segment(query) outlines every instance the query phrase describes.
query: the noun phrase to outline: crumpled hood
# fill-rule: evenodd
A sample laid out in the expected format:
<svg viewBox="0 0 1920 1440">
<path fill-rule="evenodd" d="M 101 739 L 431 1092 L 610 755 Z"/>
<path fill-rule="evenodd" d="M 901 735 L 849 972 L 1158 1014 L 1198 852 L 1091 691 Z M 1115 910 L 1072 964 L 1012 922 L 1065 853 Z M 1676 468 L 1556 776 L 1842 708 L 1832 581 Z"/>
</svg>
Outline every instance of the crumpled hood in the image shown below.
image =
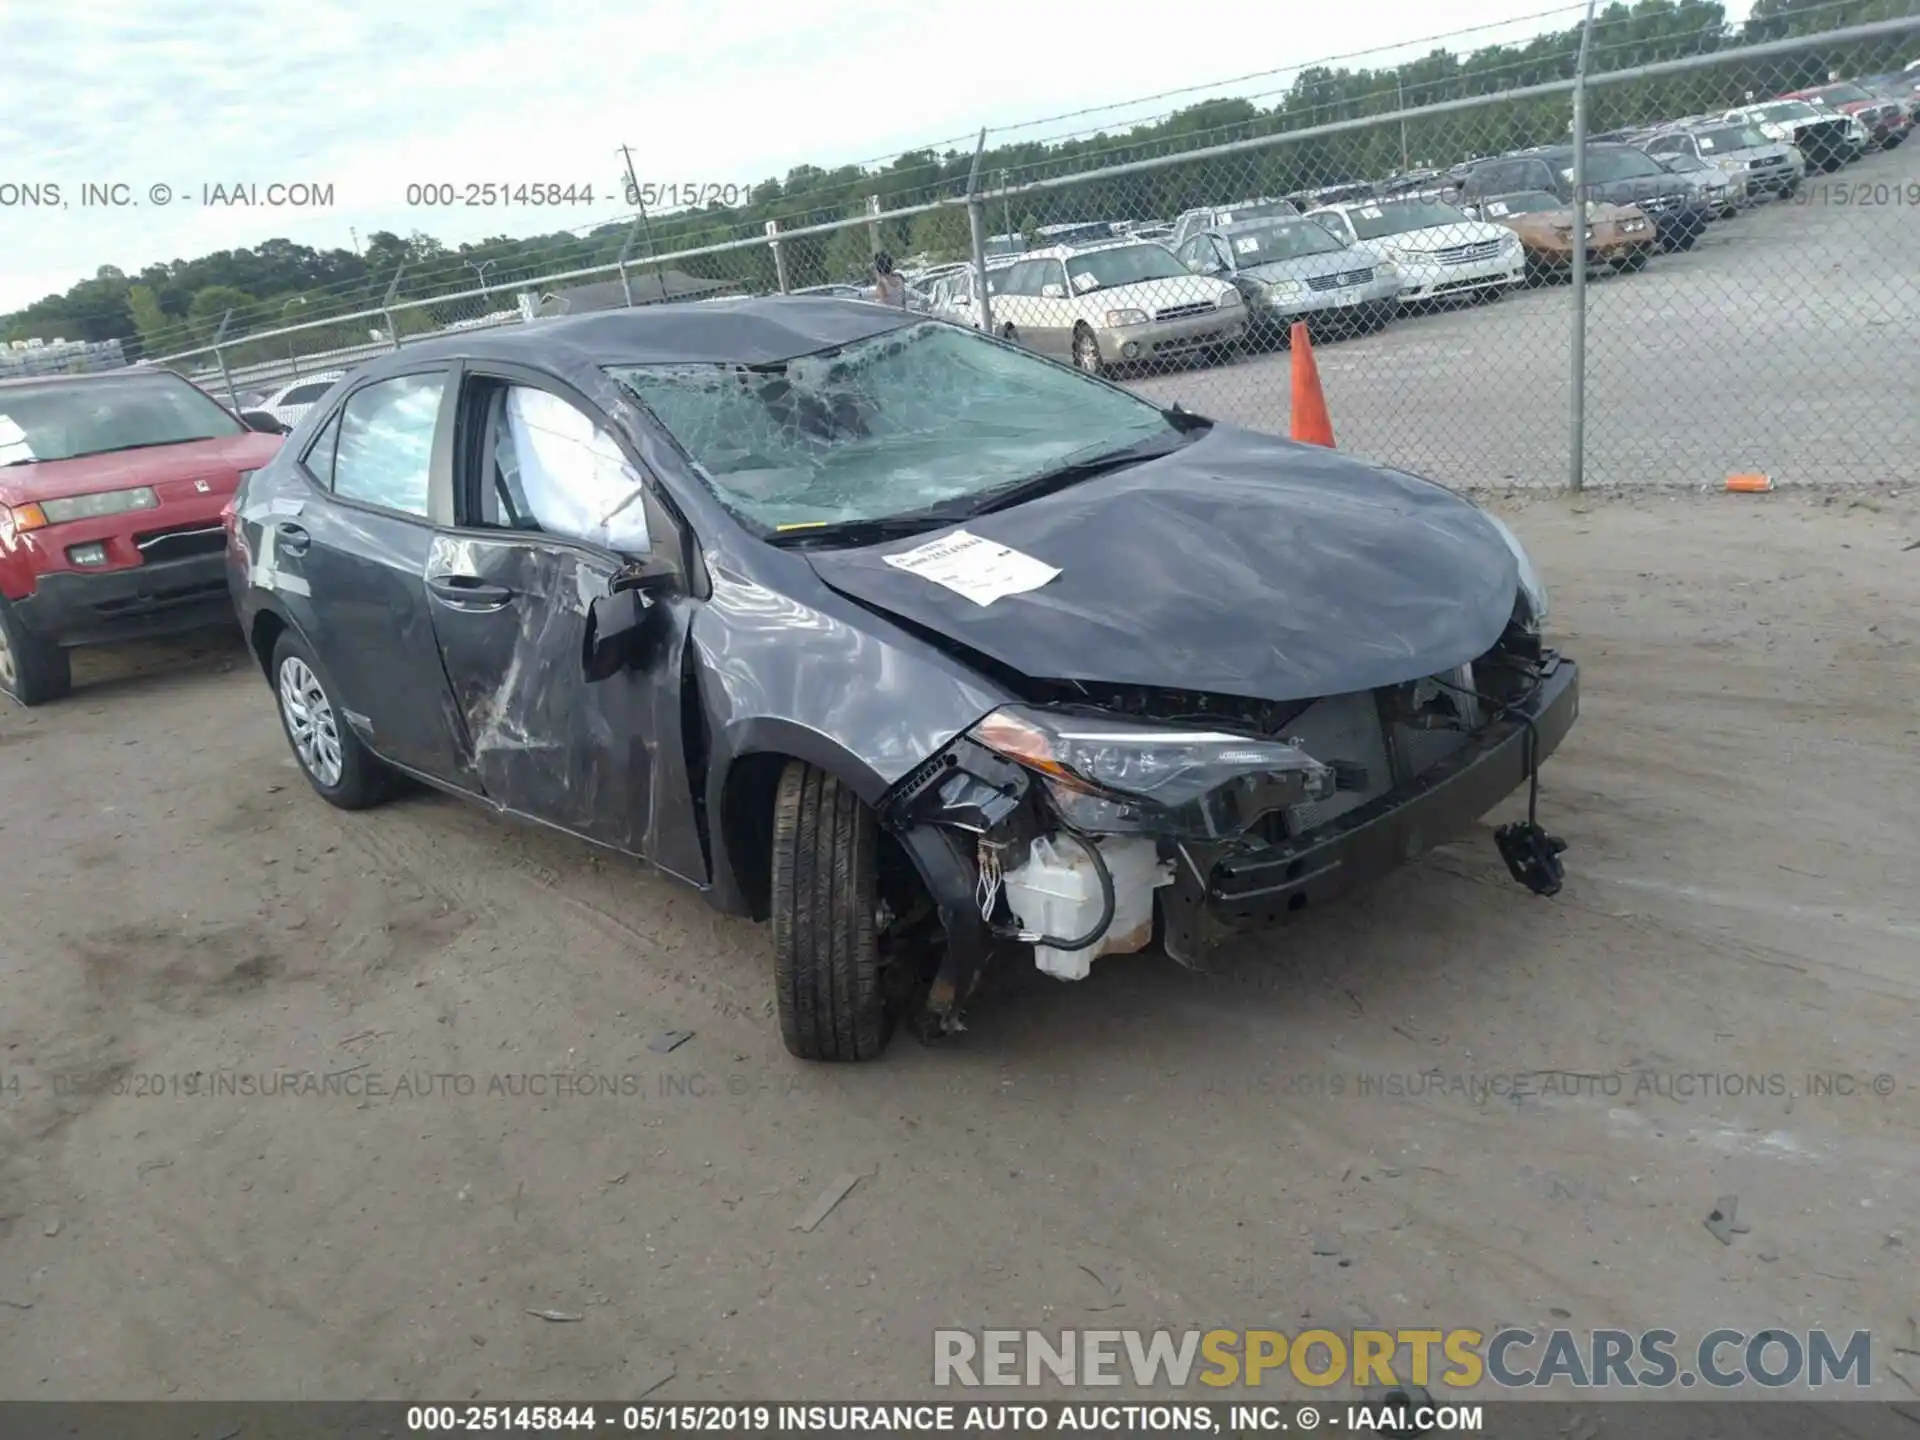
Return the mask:
<svg viewBox="0 0 1920 1440">
<path fill-rule="evenodd" d="M 941 635 L 1031 679 L 1161 687 L 1280 702 L 1347 693 L 1436 674 L 1475 659 L 1495 643 L 1512 615 L 1518 587 L 1518 565 L 1495 525 L 1469 502 L 1438 486 L 1340 454 L 1221 425 L 1176 452 L 953 527 L 1032 556 L 1062 572 L 1038 590 L 1000 597 L 987 606 L 884 561 L 950 533 L 946 529 L 862 549 L 807 552 L 814 570 L 830 587 L 870 607 Z"/>
</svg>

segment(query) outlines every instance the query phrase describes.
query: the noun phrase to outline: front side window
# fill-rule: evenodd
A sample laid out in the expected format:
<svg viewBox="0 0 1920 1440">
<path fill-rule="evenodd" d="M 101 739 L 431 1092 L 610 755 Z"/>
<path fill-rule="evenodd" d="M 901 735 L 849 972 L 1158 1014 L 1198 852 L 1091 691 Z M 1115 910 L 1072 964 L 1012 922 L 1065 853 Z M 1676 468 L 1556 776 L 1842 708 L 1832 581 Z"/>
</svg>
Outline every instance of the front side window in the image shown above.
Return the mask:
<svg viewBox="0 0 1920 1440">
<path fill-rule="evenodd" d="M 574 405 L 548 392 L 530 387 L 507 386 L 493 392 L 489 413 L 489 468 L 482 499 L 484 517 L 491 524 L 576 539 L 628 554 L 645 554 L 650 547 L 642 480 L 608 430 Z"/>
<path fill-rule="evenodd" d="M 964 328 L 927 322 L 772 365 L 697 364 L 617 367 L 610 373 L 644 403 L 691 458 L 698 476 L 733 513 L 762 532 L 899 516 L 984 495 L 1076 459 L 1177 433 L 1159 409 L 1122 391 Z"/>
<path fill-rule="evenodd" d="M 245 426 L 198 389 L 172 373 L 156 372 L 103 379 L 64 377 L 0 391 L 0 465 L 64 460 L 98 454 L 188 443 L 248 433 Z"/>
<path fill-rule="evenodd" d="M 447 376 L 437 373 L 403 376 L 365 386 L 349 397 L 339 419 L 338 445 L 332 467 L 332 488 L 336 496 L 424 518 L 428 515 L 429 477 L 436 429 Z"/>
</svg>

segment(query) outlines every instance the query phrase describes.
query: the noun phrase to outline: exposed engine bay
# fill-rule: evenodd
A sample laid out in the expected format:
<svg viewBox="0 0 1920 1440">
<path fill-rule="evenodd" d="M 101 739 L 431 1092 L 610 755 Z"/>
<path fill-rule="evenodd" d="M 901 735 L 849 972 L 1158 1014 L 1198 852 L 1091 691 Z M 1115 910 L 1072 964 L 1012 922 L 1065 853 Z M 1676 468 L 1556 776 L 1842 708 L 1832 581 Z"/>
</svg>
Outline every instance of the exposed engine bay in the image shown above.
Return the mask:
<svg viewBox="0 0 1920 1440">
<path fill-rule="evenodd" d="M 1444 780 L 1503 741 L 1519 741 L 1513 780 L 1534 785 L 1541 747 L 1531 706 L 1556 673 L 1571 702 L 1571 671 L 1519 617 L 1481 658 L 1441 674 L 1355 694 L 1281 703 L 1160 689 L 1066 685 L 1030 691 L 1036 702 L 1000 708 L 903 779 L 882 808 L 888 829 L 924 853 L 930 834 L 942 836 L 957 875 L 970 879 L 960 945 L 954 943 L 959 896 L 936 895 L 947 926 L 949 955 L 926 1000 L 933 1026 L 958 1028 L 958 1010 L 980 978 L 986 957 L 954 959 L 970 930 L 993 955 L 1026 950 L 1039 971 L 1063 980 L 1085 979 L 1100 957 L 1143 951 L 1158 940 L 1177 962 L 1200 969 L 1230 935 L 1276 921 L 1361 876 L 1340 852 L 1351 837 L 1392 818 L 1405 802 L 1440 793 Z M 1542 895 L 1558 889 L 1560 843 L 1537 827 L 1503 826 L 1499 846 L 1516 878 Z M 1423 820 L 1393 840 L 1390 863 L 1402 863 L 1454 834 Z M 1477 793 L 1466 810 L 1443 818 L 1467 824 L 1485 811 Z M 1569 702 L 1551 743 L 1572 721 Z"/>
</svg>

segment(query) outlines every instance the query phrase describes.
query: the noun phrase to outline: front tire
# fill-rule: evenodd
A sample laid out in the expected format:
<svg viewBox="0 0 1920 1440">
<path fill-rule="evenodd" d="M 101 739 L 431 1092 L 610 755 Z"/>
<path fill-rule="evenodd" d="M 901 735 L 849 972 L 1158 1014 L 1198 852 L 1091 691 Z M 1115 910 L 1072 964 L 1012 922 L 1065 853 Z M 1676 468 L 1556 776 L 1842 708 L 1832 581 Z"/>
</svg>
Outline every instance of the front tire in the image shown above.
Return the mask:
<svg viewBox="0 0 1920 1440">
<path fill-rule="evenodd" d="M 1084 373 L 1100 377 L 1106 373 L 1106 368 L 1100 353 L 1097 341 L 1090 330 L 1081 325 L 1074 333 L 1072 350 L 1075 366 Z"/>
<path fill-rule="evenodd" d="M 282 633 L 273 651 L 271 672 L 283 730 L 303 775 L 321 798 L 344 811 L 367 809 L 391 797 L 396 787 L 393 774 L 372 755 L 345 720 L 312 652 L 291 629 Z"/>
<path fill-rule="evenodd" d="M 800 761 L 790 761 L 781 777 L 774 805 L 771 921 L 777 1006 L 782 1037 L 788 1051 L 799 1059 L 828 1062 L 856 1062 L 876 1059 L 890 1039 L 891 1021 L 882 988 L 878 920 L 879 833 L 873 812 L 836 778 Z"/>
<path fill-rule="evenodd" d="M 70 656 L 66 650 L 28 629 L 4 599 L 0 599 L 0 690 L 23 707 L 32 708 L 64 698 L 71 690 Z"/>
</svg>

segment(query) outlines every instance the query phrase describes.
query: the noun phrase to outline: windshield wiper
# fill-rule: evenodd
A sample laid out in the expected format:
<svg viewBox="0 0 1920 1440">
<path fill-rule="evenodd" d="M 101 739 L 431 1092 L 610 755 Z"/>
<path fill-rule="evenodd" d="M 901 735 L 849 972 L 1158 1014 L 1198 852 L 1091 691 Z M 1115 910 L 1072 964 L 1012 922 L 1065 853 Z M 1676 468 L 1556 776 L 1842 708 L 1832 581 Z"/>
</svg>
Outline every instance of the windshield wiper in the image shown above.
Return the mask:
<svg viewBox="0 0 1920 1440">
<path fill-rule="evenodd" d="M 988 493 L 968 509 L 969 516 L 993 513 L 1092 478 L 1169 454 L 1187 444 L 1193 435 L 1211 423 L 1194 416 L 1184 416 L 1172 433 L 1153 435 L 1118 449 L 1066 462 L 1035 475 Z"/>
<path fill-rule="evenodd" d="M 950 513 L 924 511 L 888 517 L 802 524 L 776 529 L 774 533 L 765 537 L 768 543 L 781 548 L 807 548 L 819 544 L 850 547 L 863 546 L 922 533 L 948 525 L 958 517 Z"/>
</svg>

